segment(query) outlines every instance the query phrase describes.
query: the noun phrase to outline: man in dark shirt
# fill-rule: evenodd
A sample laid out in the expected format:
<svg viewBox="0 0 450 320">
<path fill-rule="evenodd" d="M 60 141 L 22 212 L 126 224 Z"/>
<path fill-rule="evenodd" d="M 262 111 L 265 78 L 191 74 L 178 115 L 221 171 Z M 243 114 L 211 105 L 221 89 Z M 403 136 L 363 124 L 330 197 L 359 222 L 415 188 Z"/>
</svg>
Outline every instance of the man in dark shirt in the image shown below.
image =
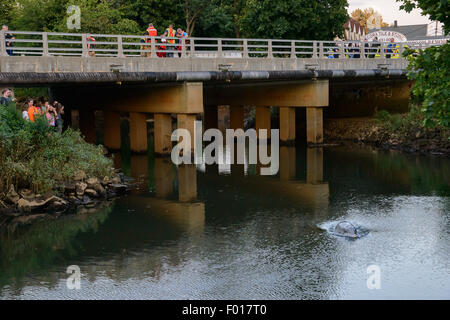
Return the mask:
<svg viewBox="0 0 450 320">
<path fill-rule="evenodd" d="M 7 25 L 3 25 L 2 28 L 3 31 L 5 31 L 5 39 L 6 50 L 8 55 L 11 56 L 13 55 L 13 50 L 11 49 L 13 46 L 13 42 L 10 40 L 15 40 L 14 36 L 10 33 L 6 33 L 6 31 L 8 31 L 9 30 Z"/>
<path fill-rule="evenodd" d="M 2 90 L 2 95 L 0 99 L 0 105 L 8 106 L 11 101 L 11 99 L 12 91 L 9 89 L 6 89 Z"/>
</svg>

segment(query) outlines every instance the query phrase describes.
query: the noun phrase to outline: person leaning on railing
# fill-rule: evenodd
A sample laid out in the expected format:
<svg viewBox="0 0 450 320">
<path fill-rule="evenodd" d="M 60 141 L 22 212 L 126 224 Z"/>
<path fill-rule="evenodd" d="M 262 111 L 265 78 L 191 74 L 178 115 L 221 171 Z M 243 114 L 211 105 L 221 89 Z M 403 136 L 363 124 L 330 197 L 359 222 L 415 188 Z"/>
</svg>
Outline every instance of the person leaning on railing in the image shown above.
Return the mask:
<svg viewBox="0 0 450 320">
<path fill-rule="evenodd" d="M 12 56 L 13 54 L 13 49 L 12 51 L 13 44 L 12 40 L 15 40 L 15 37 L 10 33 L 6 33 L 9 29 L 7 25 L 3 25 L 2 28 L 3 31 L 5 31 L 5 41 L 6 51 L 9 56 Z"/>
<path fill-rule="evenodd" d="M 141 50 L 145 50 L 149 52 L 143 52 L 143 54 L 141 53 L 142 56 L 147 57 L 151 57 L 151 46 L 152 38 L 150 37 L 157 37 L 158 33 L 157 34 L 157 30 L 151 22 L 149 25 L 149 26 L 144 34 L 145 38 L 146 37 L 144 42 L 147 44 L 141 46 Z"/>
<path fill-rule="evenodd" d="M 87 38 L 87 42 L 88 52 L 89 56 L 94 57 L 95 55 L 95 43 L 96 39 L 90 35 L 88 35 Z"/>
</svg>

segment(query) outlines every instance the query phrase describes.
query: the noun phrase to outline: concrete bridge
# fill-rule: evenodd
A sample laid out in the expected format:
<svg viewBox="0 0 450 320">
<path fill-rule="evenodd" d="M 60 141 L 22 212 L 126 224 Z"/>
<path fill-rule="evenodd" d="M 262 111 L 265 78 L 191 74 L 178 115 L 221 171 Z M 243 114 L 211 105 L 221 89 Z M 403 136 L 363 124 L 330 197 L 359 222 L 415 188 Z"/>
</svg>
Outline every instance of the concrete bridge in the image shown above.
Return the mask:
<svg viewBox="0 0 450 320">
<path fill-rule="evenodd" d="M 358 41 L 340 42 L 293 40 L 190 38 L 175 39 L 175 44 L 166 43 L 166 48 L 161 48 L 161 38 L 119 35 L 93 35 L 95 42 L 90 41 L 87 34 L 23 32 L 7 31 L 15 37 L 12 48 L 5 45 L 5 32 L 0 32 L 0 87 L 31 86 L 49 87 L 54 98 L 64 102 L 68 109 L 79 111 L 80 128 L 88 141 L 95 142 L 95 110 L 104 110 L 104 145 L 111 149 L 120 149 L 120 114 L 127 113 L 130 123 L 130 141 L 132 151 L 146 152 L 148 134 L 147 123 L 151 118 L 154 123 L 155 153 L 163 155 L 171 154 L 172 113 L 177 115 L 177 127 L 185 128 L 193 132 L 194 122 L 198 117 L 204 119 L 206 128 L 218 127 L 218 106 L 230 105 L 230 127 L 235 129 L 244 127 L 244 106 L 256 107 L 256 129 L 271 129 L 270 107 L 280 107 L 280 139 L 288 144 L 296 139 L 296 109 L 306 109 L 307 143 L 321 144 L 323 140 L 323 110 L 330 106 L 330 93 L 334 84 L 343 83 L 364 83 L 369 87 L 380 81 L 399 90 L 404 95 L 407 61 L 400 56 L 406 46 L 417 48 L 418 44 L 399 43 L 394 55 L 386 52 L 387 43 L 379 43 L 377 47 L 366 47 Z M 398 95 L 394 93 L 389 96 L 394 102 Z"/>
</svg>

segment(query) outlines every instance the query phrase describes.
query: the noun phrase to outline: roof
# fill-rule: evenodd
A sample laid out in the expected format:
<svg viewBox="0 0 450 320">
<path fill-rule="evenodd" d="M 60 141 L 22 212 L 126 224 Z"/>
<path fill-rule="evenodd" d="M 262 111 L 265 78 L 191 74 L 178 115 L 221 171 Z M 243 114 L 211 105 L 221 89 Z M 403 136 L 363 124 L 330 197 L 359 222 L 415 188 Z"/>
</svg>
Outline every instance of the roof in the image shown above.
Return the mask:
<svg viewBox="0 0 450 320">
<path fill-rule="evenodd" d="M 365 28 L 361 26 L 361 24 L 357 21 L 351 18 L 344 24 L 344 28 L 347 29 L 348 29 L 352 32 L 365 34 Z"/>
<path fill-rule="evenodd" d="M 378 31 L 391 31 L 398 32 L 404 35 L 408 40 L 412 40 L 418 38 L 422 38 L 427 36 L 428 24 L 420 24 L 418 25 L 410 25 L 393 27 L 378 28 L 369 30 L 369 34 L 370 33 Z"/>
</svg>

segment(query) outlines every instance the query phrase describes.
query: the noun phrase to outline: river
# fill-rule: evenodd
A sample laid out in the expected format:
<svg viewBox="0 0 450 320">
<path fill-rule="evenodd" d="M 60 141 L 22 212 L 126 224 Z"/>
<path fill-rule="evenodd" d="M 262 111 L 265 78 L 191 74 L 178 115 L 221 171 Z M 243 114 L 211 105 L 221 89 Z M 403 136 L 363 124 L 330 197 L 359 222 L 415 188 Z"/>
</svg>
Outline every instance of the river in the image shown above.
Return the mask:
<svg viewBox="0 0 450 320">
<path fill-rule="evenodd" d="M 410 155 L 356 146 L 345 146 L 314 149 L 299 146 L 281 148 L 280 173 L 275 177 L 259 176 L 259 167 L 246 165 L 196 167 L 192 165 L 176 168 L 167 160 L 144 156 L 115 155 L 115 163 L 126 173 L 136 178 L 138 189 L 94 212 L 67 216 L 0 233 L 0 299 L 420 299 L 450 299 L 450 159 Z M 325 230 L 331 223 L 346 219 L 371 231 L 362 239 L 350 240 L 334 236 Z M 81 272 L 80 290 L 72 290 L 67 287 L 67 266 L 77 265 Z M 377 267 L 377 289 L 368 289 L 368 279 L 374 274 L 368 273 L 368 266 Z"/>
</svg>

